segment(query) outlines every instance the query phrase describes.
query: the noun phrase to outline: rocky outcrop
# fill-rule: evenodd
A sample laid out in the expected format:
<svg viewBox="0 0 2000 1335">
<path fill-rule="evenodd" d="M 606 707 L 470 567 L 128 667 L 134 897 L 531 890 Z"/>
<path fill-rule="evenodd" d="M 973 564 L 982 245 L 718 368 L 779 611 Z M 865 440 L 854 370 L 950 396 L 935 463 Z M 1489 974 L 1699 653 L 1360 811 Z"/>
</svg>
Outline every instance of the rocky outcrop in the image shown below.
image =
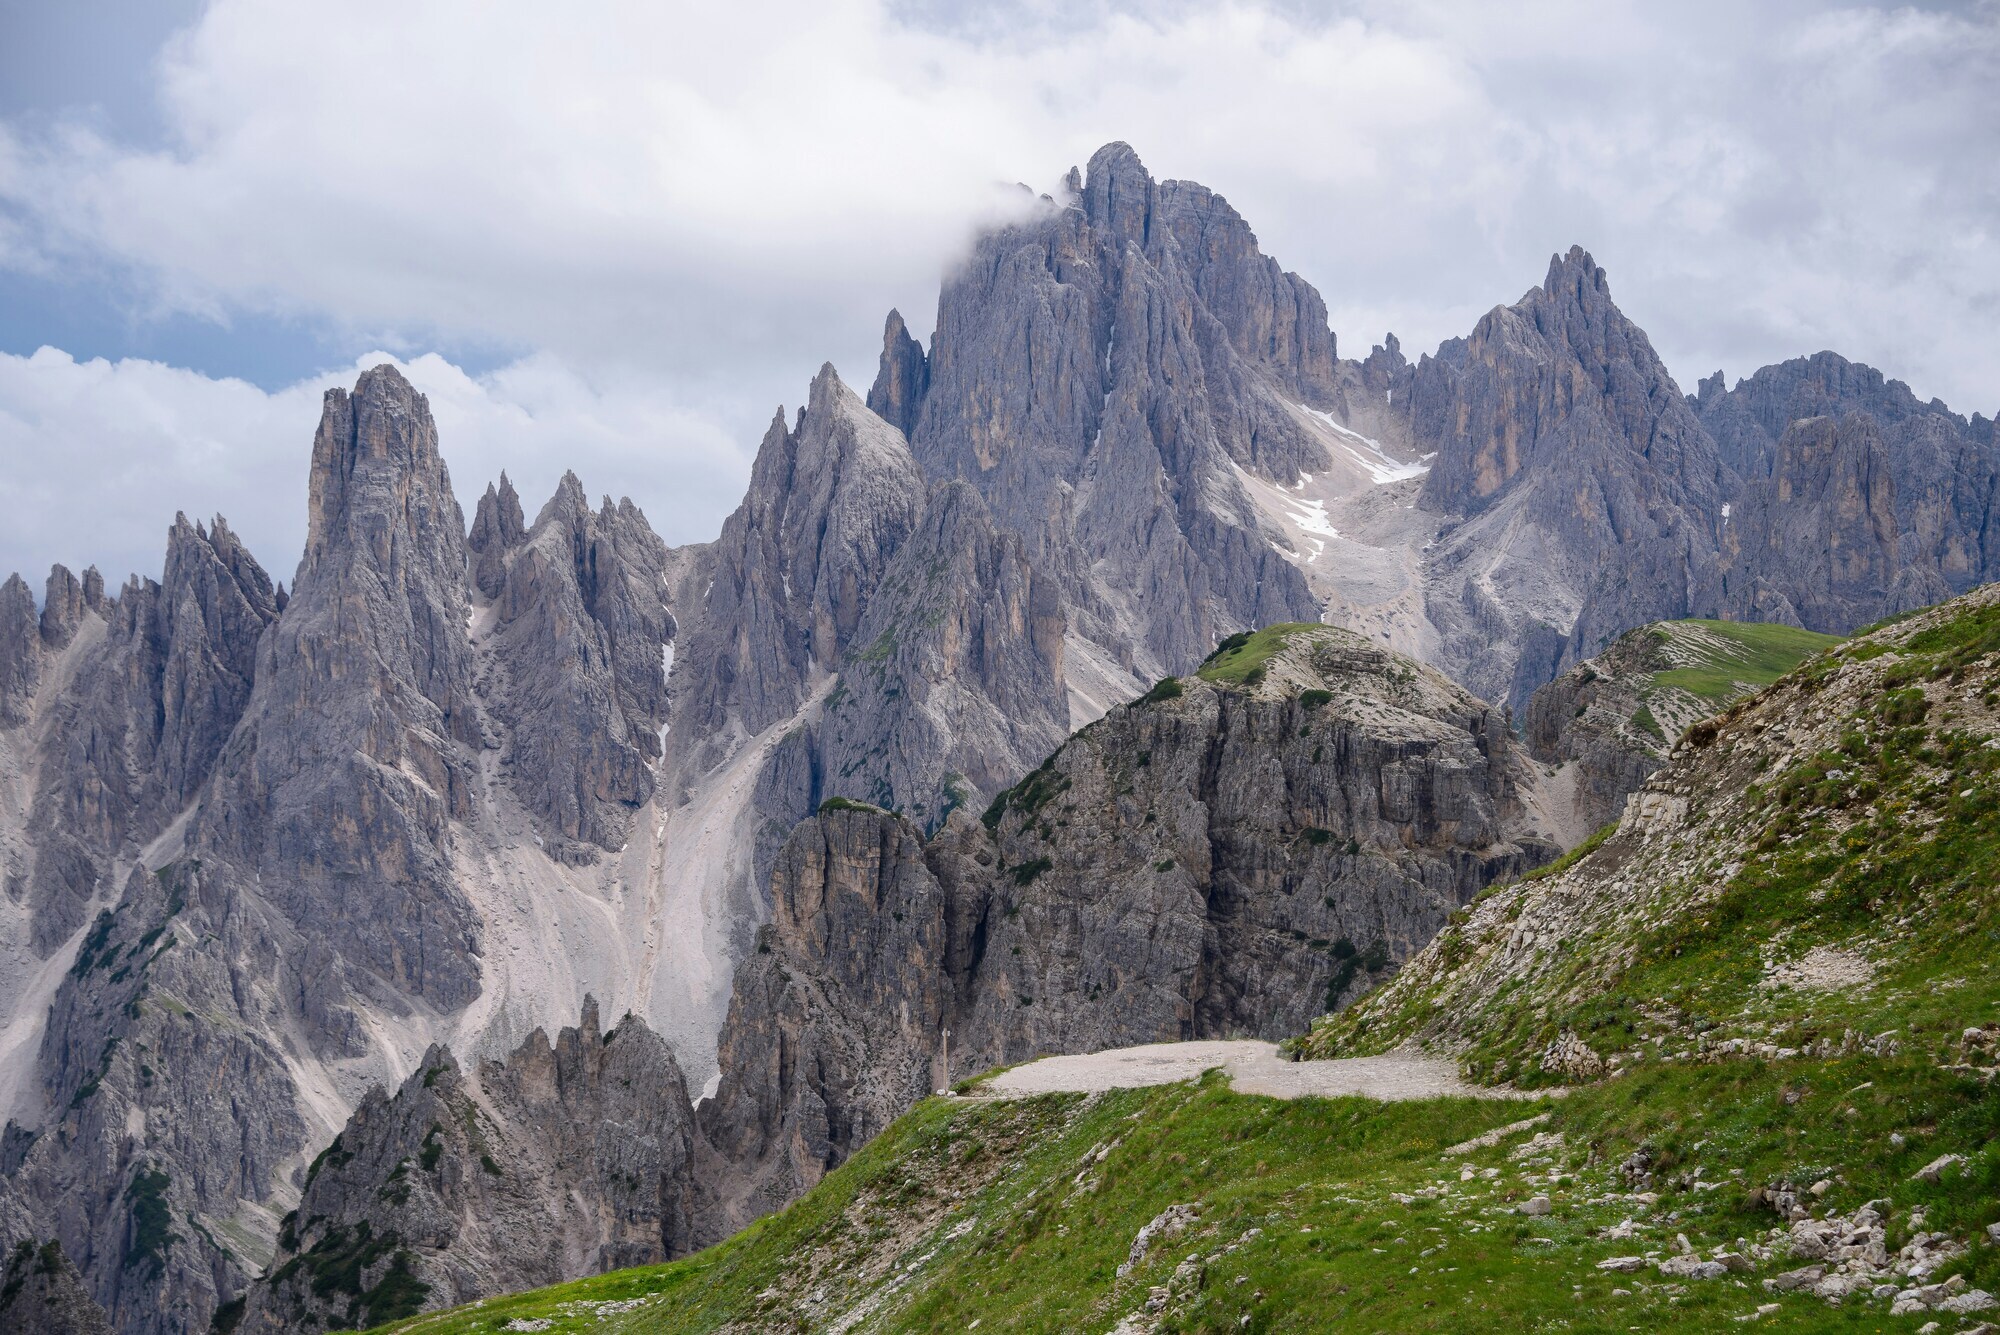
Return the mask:
<svg viewBox="0 0 2000 1335">
<path fill-rule="evenodd" d="M 105 883 L 114 862 L 151 840 L 187 807 L 207 780 L 250 695 L 258 640 L 278 614 L 273 584 L 219 515 L 208 528 L 178 515 L 169 535 L 162 581 L 132 579 L 115 603 L 105 604 L 98 584 L 94 607 L 78 583 L 73 600 L 58 591 L 74 583 L 61 568 L 51 575 L 49 608 L 67 607 L 54 621 L 61 629 L 48 643 L 67 648 L 86 632 L 93 637 L 64 694 L 49 710 L 31 823 L 36 838 L 34 855 L 19 897 L 33 908 L 33 944 L 45 953 L 84 924 L 90 902 L 116 885 Z"/>
<path fill-rule="evenodd" d="M 1738 551 L 1729 576 L 1732 599 L 1742 614 L 1792 621 L 1820 630 L 1841 630 L 1940 600 L 2000 576 L 1994 514 L 2000 499 L 2000 451 L 1990 419 L 1958 417 L 1937 400 L 1921 404 L 1904 384 L 1827 351 L 1760 370 L 1727 391 L 1719 374 L 1703 382 L 1692 404 L 1746 484 L 1729 531 Z"/>
<path fill-rule="evenodd" d="M 1310 290 L 1256 255 L 1253 239 L 1224 201 L 1203 189 L 1156 183 L 1128 146 L 1113 143 L 1095 154 L 1072 199 L 1045 202 L 1028 221 L 987 234 L 943 288 L 929 360 L 929 385 L 911 444 L 929 477 L 966 481 L 980 492 L 1000 529 L 1023 535 L 1030 557 L 1065 580 L 1072 625 L 1120 662 L 1150 671 L 1186 669 L 1228 632 L 1252 624 L 1317 615 L 1303 576 L 1273 546 L 1235 470 L 1248 467 L 1289 483 L 1301 461 L 1325 457 L 1284 399 L 1317 386 L 1333 348 Z M 1202 283 L 1220 304 L 1220 314 L 1204 304 Z"/>
<path fill-rule="evenodd" d="M 539 1028 L 504 1061 L 485 1061 L 471 1079 L 446 1048 L 432 1047 L 393 1096 L 377 1086 L 309 1170 L 300 1206 L 286 1217 L 270 1272 L 248 1292 L 239 1331 L 308 1332 L 368 1325 L 512 1291 L 665 1259 L 688 1251 L 691 1234 L 693 1117 L 680 1071 L 664 1041 L 633 1016 L 601 1034 L 595 1000 L 586 999 L 580 1025 L 562 1030 L 553 1045 Z"/>
<path fill-rule="evenodd" d="M 16 572 L 0 585 L 0 725 L 17 725 L 27 720 L 34 693 L 40 679 L 43 658 L 38 616 L 32 592 L 26 582 Z"/>
<path fill-rule="evenodd" d="M 1880 617 L 1941 601 L 1950 593 L 1935 562 L 1903 563 L 1895 476 L 1877 424 L 1869 415 L 1857 411 L 1840 418 L 1818 417 L 1792 422 L 1776 445 L 1771 473 L 1747 486 L 1733 509 L 1729 534 L 1732 559 L 1728 575 L 1729 603 L 1738 614 L 1826 631 L 1845 631 Z"/>
<path fill-rule="evenodd" d="M 742 740 L 793 714 L 822 676 L 838 669 L 854 641 L 868 604 L 891 559 L 915 525 L 925 488 L 905 440 L 847 389 L 830 365 L 822 368 L 793 428 L 775 418 L 760 447 L 745 500 L 728 519 L 710 557 L 713 578 L 690 613 L 684 677 L 673 698 L 678 734 L 669 740 L 684 774 L 700 775 L 729 754 Z"/>
<path fill-rule="evenodd" d="M 1533 829 L 1518 786 L 1525 770 L 1498 713 L 1431 671 L 1337 628 L 1298 626 L 1251 683 L 1186 678 L 1089 726 L 991 804 L 982 820 L 959 811 L 928 845 L 908 818 L 838 799 L 792 833 L 772 872 L 773 918 L 742 965 L 722 1042 L 723 1078 L 702 1125 L 745 1185 L 710 1226 L 718 1234 L 804 1190 L 938 1080 L 941 1029 L 951 1028 L 952 1069 L 962 1074 L 1036 1055 L 1190 1038 L 1297 1033 L 1315 1015 L 1359 995 L 1427 941 L 1453 911 L 1487 885 L 1553 856 L 1556 844 Z"/>
<path fill-rule="evenodd" d="M 1029 558 L 1021 538 L 997 530 L 976 491 L 962 483 L 945 483 L 932 494 L 920 525 L 901 548 L 878 589 L 818 729 L 822 777 L 811 798 L 839 795 L 907 812 L 924 828 L 935 831 L 956 806 L 1002 787 L 1067 734 L 1069 715 L 1063 666 L 1066 619 L 1058 582 Z"/>
<path fill-rule="evenodd" d="M 1567 826 L 1565 842 L 1575 843 L 1623 813 L 1627 800 L 1666 762 L 1676 742 L 1696 723 L 1726 710 L 1734 700 L 1766 686 L 1814 654 L 1839 643 L 1838 637 L 1817 635 L 1785 625 L 1707 621 L 1658 622 L 1626 633 L 1604 651 L 1537 690 L 1524 717 L 1524 737 L 1535 759 L 1560 767 L 1553 782 L 1543 785 L 1545 804 L 1559 808 L 1553 815 Z"/>
<path fill-rule="evenodd" d="M 104 1312 L 89 1295 L 78 1272 L 55 1241 L 39 1244 L 24 1239 L 10 1253 L 0 1274 L 0 1327 L 24 1335 L 110 1335 L 111 1327 Z"/>
<path fill-rule="evenodd" d="M 718 1207 L 703 1221 L 703 1243 L 714 1241 L 796 1198 L 931 1089 L 942 1072 L 927 1059 L 950 1012 L 955 987 L 945 964 L 949 937 L 946 896 L 928 865 L 922 836 L 908 821 L 876 809 L 838 802 L 794 831 L 776 862 L 771 879 L 772 919 L 758 934 L 755 950 L 740 969 L 718 1055 L 725 1073 L 714 1097 L 701 1106 L 701 1127 L 722 1161 Z"/>
<path fill-rule="evenodd" d="M 504 586 L 507 555 L 526 539 L 523 508 L 512 484 L 503 470 L 497 486 L 490 482 L 478 505 L 466 545 L 473 554 L 473 584 L 488 599 L 498 598 Z"/>
<path fill-rule="evenodd" d="M 660 731 L 667 711 L 664 652 L 676 629 L 667 605 L 665 548 L 630 501 L 593 512 L 575 475 L 567 474 L 527 535 L 502 552 L 491 642 L 484 647 L 499 669 L 485 691 L 508 738 L 501 758 L 512 787 L 539 820 L 546 849 L 561 861 L 594 862 L 598 850 L 616 851 L 626 840 L 633 814 L 653 793 L 652 763 L 661 755 Z"/>
<path fill-rule="evenodd" d="M 891 309 L 885 323 L 884 342 L 877 377 L 865 400 L 868 409 L 903 433 L 907 439 L 912 435 L 929 383 L 928 360 L 921 346 L 909 333 L 900 312 Z"/>
<path fill-rule="evenodd" d="M 82 941 L 50 1011 L 37 1062 L 48 1110 L 35 1131 L 10 1123 L 3 1153 L 9 1186 L 32 1213 L 37 1236 L 57 1238 L 118 1330 L 158 1335 L 204 1329 L 216 1307 L 250 1280 L 247 1252 L 270 1243 L 277 1170 L 306 1141 L 284 1052 L 263 1035 L 281 1027 L 271 975 L 303 949 L 298 937 L 244 913 L 233 890 L 191 861 L 153 872 L 134 870 L 116 907 L 100 913 Z"/>
</svg>

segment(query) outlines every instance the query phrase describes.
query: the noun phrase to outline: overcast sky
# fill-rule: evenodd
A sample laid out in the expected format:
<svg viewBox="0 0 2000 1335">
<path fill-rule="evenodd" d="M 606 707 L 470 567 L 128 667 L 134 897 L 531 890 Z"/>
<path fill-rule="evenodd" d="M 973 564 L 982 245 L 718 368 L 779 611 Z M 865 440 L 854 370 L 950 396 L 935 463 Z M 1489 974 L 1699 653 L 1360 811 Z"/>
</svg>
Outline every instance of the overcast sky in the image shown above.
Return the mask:
<svg viewBox="0 0 2000 1335">
<path fill-rule="evenodd" d="M 276 576 L 289 580 L 303 539 L 305 469 L 321 391 L 392 355 L 430 396 L 462 500 L 508 468 L 532 511 L 571 467 L 591 492 L 633 496 L 670 543 L 709 538 L 738 498 L 755 442 L 777 404 L 796 404 L 822 360 L 865 388 L 890 305 L 927 336 L 940 274 L 1019 180 L 1045 190 L 1105 140 L 1127 139 L 1158 176 L 1196 178 L 1228 196 L 1273 255 L 1323 292 L 1343 354 L 1359 355 L 1393 329 L 1414 356 L 1539 282 L 1551 253 L 1581 242 L 1609 272 L 1615 298 L 1650 334 L 1681 384 L 1831 347 L 1970 413 L 2000 406 L 2000 5 L 1533 3 L 946 4 L 848 0 L 690 5 L 641 0 L 401 0 L 310 6 L 267 0 L 0 0 L 0 567 L 42 575 L 50 561 L 156 574 L 173 512 L 224 513 Z"/>
</svg>

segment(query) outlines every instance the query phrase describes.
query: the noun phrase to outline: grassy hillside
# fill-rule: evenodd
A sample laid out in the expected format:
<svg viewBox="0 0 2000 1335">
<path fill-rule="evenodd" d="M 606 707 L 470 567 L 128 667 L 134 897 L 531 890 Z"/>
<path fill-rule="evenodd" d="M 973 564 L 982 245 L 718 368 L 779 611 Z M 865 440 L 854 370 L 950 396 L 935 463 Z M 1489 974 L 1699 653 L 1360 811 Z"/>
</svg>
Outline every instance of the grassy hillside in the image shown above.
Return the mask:
<svg viewBox="0 0 2000 1335">
<path fill-rule="evenodd" d="M 1386 1105 L 1356 1099 L 1280 1101 L 1235 1095 L 1220 1084 L 1007 1102 L 927 1100 L 795 1206 L 702 1255 L 408 1321 L 389 1329 L 405 1332 L 959 1331 L 1131 1330 L 1190 1331 L 1381 1331 L 1719 1329 L 1775 1300 L 1786 1330 L 1883 1330 L 1882 1308 L 1766 1294 L 1756 1281 L 1797 1263 L 1754 1258 L 1750 1274 L 1695 1284 L 1598 1269 L 1610 1257 L 1673 1253 L 1682 1234 L 1705 1254 L 1765 1234 L 1774 1216 L 1751 1193 L 1766 1182 L 1835 1180 L 1823 1203 L 1848 1211 L 1873 1198 L 1929 1207 L 1930 1226 L 1967 1234 L 1997 1210 L 1994 1164 L 1932 1184 L 1908 1179 L 1944 1143 L 1977 1145 L 2000 1133 L 1993 1102 L 1922 1060 L 1862 1057 L 1772 1065 L 1751 1061 L 1650 1071 L 1541 1104 L 1448 1100 Z M 1153 1244 L 1122 1277 L 1140 1230 L 1178 1204 L 1196 1207 L 1193 1222 Z M 1990 1249 L 1940 1271 L 1998 1284 Z M 1653 1167 L 1640 1192 L 1620 1169 L 1643 1145 Z M 1486 1146 L 1453 1155 L 1448 1148 L 1539 1116 Z M 1548 1214 L 1520 1212 L 1541 1196 Z"/>
<path fill-rule="evenodd" d="M 1786 625 L 1702 620 L 1667 623 L 1673 629 L 1694 629 L 1707 633 L 1700 641 L 1706 651 L 1698 653 L 1696 661 L 1653 674 L 1654 684 L 1663 689 L 1684 691 L 1708 701 L 1721 701 L 1772 684 L 1803 661 L 1841 642 L 1841 636 L 1825 635 Z"/>
</svg>

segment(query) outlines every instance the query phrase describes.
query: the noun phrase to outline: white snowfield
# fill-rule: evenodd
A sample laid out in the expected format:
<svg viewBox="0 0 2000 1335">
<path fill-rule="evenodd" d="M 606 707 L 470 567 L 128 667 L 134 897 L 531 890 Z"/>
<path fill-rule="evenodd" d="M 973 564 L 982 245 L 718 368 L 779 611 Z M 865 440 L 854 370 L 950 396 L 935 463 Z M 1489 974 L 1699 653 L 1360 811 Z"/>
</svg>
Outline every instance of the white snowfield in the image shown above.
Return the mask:
<svg viewBox="0 0 2000 1335">
<path fill-rule="evenodd" d="M 1545 1098 L 1545 1093 L 1472 1085 L 1461 1079 L 1453 1063 L 1419 1052 L 1399 1051 L 1378 1056 L 1301 1062 L 1283 1060 L 1273 1043 L 1251 1040 L 1219 1040 L 1143 1045 L 1088 1054 L 1045 1058 L 1011 1068 L 989 1079 L 978 1092 L 988 1097 L 1022 1097 L 1055 1092 L 1102 1092 L 1114 1089 L 1143 1088 L 1199 1079 L 1208 1070 L 1221 1067 L 1237 1092 L 1279 1098 L 1361 1096 L 1388 1102 L 1454 1096 L 1493 1099 Z"/>
</svg>

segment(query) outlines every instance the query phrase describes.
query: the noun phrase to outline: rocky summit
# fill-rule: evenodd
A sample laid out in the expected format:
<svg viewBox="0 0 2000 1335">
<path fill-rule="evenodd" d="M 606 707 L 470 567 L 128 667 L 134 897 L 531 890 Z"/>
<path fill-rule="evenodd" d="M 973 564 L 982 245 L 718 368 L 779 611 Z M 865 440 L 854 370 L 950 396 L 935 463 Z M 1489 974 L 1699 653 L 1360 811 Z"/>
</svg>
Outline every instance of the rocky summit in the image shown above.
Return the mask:
<svg viewBox="0 0 2000 1335">
<path fill-rule="evenodd" d="M 1308 1309 L 1409 1329 L 1456 1307 L 1568 1314 L 1575 1293 L 1620 1328 L 1666 1308 L 1760 1321 L 1809 1291 L 1826 1311 L 1975 1314 L 1990 1290 L 1989 1049 L 1991 594 L 2000 566 L 2000 448 L 1993 427 L 1827 351 L 1684 393 L 1584 249 L 1554 256 L 1540 284 L 1412 362 L 1397 337 L 1343 358 L 1319 291 L 1264 252 L 1248 219 L 1210 186 L 1155 178 L 1130 146 L 1112 143 L 977 238 L 944 278 L 927 343 L 892 310 L 875 368 L 820 368 L 758 442 L 744 497 L 711 541 L 669 546 L 638 508 L 567 475 L 538 506 L 505 476 L 458 491 L 427 398 L 393 365 L 371 368 L 298 425 L 307 545 L 281 582 L 221 518 L 172 517 L 157 578 L 65 570 L 0 586 L 0 1316 L 28 1330 L 320 1332 L 479 1303 L 504 1328 L 991 1329 L 1281 1328 Z M 1036 1057 L 1197 1040 L 1391 1064 L 1376 1087 L 1418 1091 L 1401 1114 L 1307 1098 L 1276 1112 L 1217 1081 L 1013 1099 L 975 1078 Z M 1459 1064 L 1460 1103 L 1399 1077 L 1409 1044 Z"/>
</svg>

